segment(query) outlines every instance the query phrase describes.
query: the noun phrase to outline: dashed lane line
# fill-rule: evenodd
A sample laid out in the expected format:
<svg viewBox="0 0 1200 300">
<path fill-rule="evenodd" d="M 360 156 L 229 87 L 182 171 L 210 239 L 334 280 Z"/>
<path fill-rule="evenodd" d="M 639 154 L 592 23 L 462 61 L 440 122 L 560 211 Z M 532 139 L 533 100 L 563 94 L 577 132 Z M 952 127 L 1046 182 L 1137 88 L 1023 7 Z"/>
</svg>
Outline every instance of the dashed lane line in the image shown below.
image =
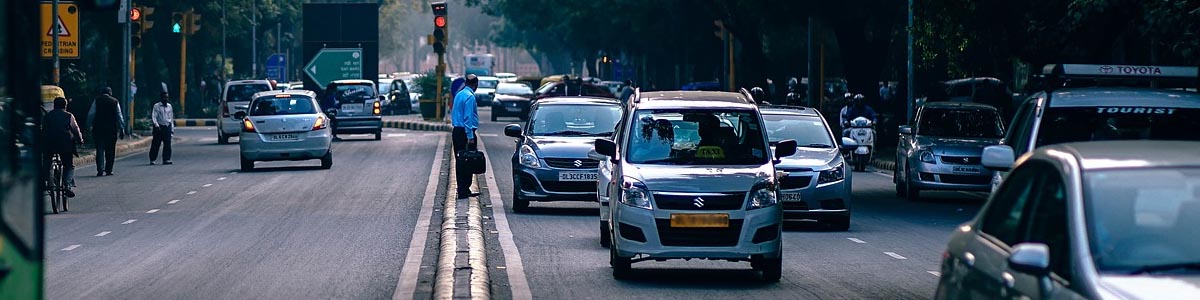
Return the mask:
<svg viewBox="0 0 1200 300">
<path fill-rule="evenodd" d="M 166 203 L 169 204 L 175 204 L 181 201 L 177 199 L 176 200 L 172 200 Z"/>
<path fill-rule="evenodd" d="M 190 191 L 185 194 L 189 195 L 193 195 L 197 193 L 197 191 Z"/>
<path fill-rule="evenodd" d="M 860 244 L 865 244 L 866 242 L 860 239 L 856 238 L 846 238 L 849 240 L 855 243 Z"/>
<path fill-rule="evenodd" d="M 213 186 L 213 184 L 205 184 L 201 187 L 206 188 Z"/>
<path fill-rule="evenodd" d="M 387 135 L 389 137 L 405 137 L 408 135 L 404 133 L 392 133 Z"/>
<path fill-rule="evenodd" d="M 97 237 L 102 237 L 107 235 L 111 233 L 111 231 L 103 231 L 99 233 L 93 236 Z"/>
<path fill-rule="evenodd" d="M 78 244 L 72 245 L 71 245 L 60 250 L 63 251 L 71 251 L 76 249 L 82 246 L 83 245 Z"/>
<path fill-rule="evenodd" d="M 926 271 L 927 273 L 932 275 L 936 277 L 940 277 L 940 272 L 936 271 Z"/>
<path fill-rule="evenodd" d="M 884 252 L 884 254 L 889 256 L 895 259 L 900 260 L 906 260 L 907 258 L 896 253 L 892 252 Z"/>
<path fill-rule="evenodd" d="M 130 219 L 121 223 L 122 225 L 126 225 L 131 224 L 137 221 L 137 219 Z"/>
<path fill-rule="evenodd" d="M 221 177 L 217 179 L 219 181 L 223 181 L 227 179 L 227 177 Z"/>
<path fill-rule="evenodd" d="M 159 209 L 152 209 L 145 212 L 148 214 L 152 214 L 157 212 L 161 210 Z"/>
<path fill-rule="evenodd" d="M 482 133 L 478 135 L 484 137 L 497 137 L 500 135 L 496 134 L 488 134 Z"/>
</svg>

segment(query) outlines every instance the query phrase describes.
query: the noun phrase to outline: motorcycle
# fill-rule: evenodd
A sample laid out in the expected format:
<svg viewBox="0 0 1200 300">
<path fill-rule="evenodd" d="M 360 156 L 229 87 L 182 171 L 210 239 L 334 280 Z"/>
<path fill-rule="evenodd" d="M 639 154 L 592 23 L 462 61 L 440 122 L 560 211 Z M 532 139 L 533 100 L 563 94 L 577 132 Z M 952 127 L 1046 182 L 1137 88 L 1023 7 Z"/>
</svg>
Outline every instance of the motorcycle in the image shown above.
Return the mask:
<svg viewBox="0 0 1200 300">
<path fill-rule="evenodd" d="M 855 171 L 861 172 L 866 170 L 866 166 L 869 165 L 872 157 L 876 133 L 874 127 L 875 123 L 864 117 L 858 117 L 842 125 L 848 128 L 843 135 L 853 140 L 858 146 L 848 155 L 850 160 Z"/>
</svg>

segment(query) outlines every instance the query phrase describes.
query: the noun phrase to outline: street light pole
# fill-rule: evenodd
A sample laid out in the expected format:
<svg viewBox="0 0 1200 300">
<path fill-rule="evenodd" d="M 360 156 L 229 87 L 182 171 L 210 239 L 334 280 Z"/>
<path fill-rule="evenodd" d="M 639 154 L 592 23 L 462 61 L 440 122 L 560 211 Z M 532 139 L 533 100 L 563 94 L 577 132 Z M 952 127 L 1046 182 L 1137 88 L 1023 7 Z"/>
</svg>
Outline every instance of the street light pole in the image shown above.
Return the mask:
<svg viewBox="0 0 1200 300">
<path fill-rule="evenodd" d="M 257 0 L 251 0 L 252 4 L 252 8 L 251 12 L 252 16 L 252 73 L 251 78 L 257 78 L 258 74 L 257 69 L 257 15 L 256 4 Z"/>
<path fill-rule="evenodd" d="M 915 84 L 913 42 L 914 21 L 913 12 L 913 0 L 908 0 L 907 19 L 907 78 L 907 118 L 905 124 L 911 125 L 911 122 L 913 118 L 914 104 L 914 92 Z"/>
<path fill-rule="evenodd" d="M 53 0 L 51 11 L 52 17 L 51 24 L 53 61 L 53 84 L 60 87 L 60 66 L 59 43 L 59 36 L 60 30 L 58 21 L 60 17 L 58 12 L 59 6 L 59 0 Z"/>
<path fill-rule="evenodd" d="M 222 16 L 221 20 L 222 24 L 222 57 L 220 69 L 220 78 L 222 82 L 222 90 L 227 77 L 226 70 L 227 63 L 226 40 L 226 30 L 227 26 L 226 15 L 226 1 L 222 0 L 222 7 L 221 5 Z"/>
</svg>

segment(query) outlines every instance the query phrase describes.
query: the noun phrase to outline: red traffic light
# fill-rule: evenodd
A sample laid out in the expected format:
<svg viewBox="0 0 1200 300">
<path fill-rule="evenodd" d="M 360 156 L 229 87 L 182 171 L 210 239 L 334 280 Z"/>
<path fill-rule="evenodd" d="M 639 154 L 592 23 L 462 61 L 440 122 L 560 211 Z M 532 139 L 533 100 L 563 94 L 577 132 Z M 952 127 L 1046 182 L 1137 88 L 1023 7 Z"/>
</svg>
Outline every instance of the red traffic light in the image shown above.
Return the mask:
<svg viewBox="0 0 1200 300">
<path fill-rule="evenodd" d="M 447 24 L 447 21 L 445 16 L 435 16 L 434 21 L 434 25 L 438 28 L 445 28 Z"/>
<path fill-rule="evenodd" d="M 130 20 L 134 22 L 139 22 L 142 16 L 142 12 L 140 8 L 134 7 L 136 8 L 131 9 L 130 12 Z"/>
</svg>

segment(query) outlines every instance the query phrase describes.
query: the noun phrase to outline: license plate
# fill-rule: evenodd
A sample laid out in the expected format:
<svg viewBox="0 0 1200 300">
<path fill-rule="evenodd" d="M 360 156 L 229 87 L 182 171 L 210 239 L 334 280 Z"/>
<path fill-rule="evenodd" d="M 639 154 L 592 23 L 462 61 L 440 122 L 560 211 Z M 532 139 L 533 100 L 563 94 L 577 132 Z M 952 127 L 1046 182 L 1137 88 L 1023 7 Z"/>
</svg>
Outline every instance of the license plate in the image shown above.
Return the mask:
<svg viewBox="0 0 1200 300">
<path fill-rule="evenodd" d="M 351 112 L 357 112 L 362 110 L 364 106 L 363 104 L 342 104 L 341 106 L 341 110 Z"/>
<path fill-rule="evenodd" d="M 512 112 L 518 112 L 522 111 L 522 109 L 518 107 L 506 107 L 506 110 Z"/>
<path fill-rule="evenodd" d="M 275 141 L 282 141 L 299 140 L 298 135 L 294 134 L 275 134 L 271 136 L 270 140 Z"/>
<path fill-rule="evenodd" d="M 594 181 L 598 180 L 598 173 L 592 172 L 559 172 L 559 181 Z"/>
<path fill-rule="evenodd" d="M 955 173 L 974 174 L 978 174 L 980 171 L 980 169 L 976 167 L 966 167 L 956 166 L 952 168 L 951 172 Z"/>
<path fill-rule="evenodd" d="M 781 192 L 780 197 L 783 202 L 800 202 L 802 201 L 800 193 L 782 193 Z"/>
<path fill-rule="evenodd" d="M 671 227 L 680 228 L 725 228 L 729 227 L 729 218 L 728 214 L 671 214 L 670 219 Z"/>
</svg>

